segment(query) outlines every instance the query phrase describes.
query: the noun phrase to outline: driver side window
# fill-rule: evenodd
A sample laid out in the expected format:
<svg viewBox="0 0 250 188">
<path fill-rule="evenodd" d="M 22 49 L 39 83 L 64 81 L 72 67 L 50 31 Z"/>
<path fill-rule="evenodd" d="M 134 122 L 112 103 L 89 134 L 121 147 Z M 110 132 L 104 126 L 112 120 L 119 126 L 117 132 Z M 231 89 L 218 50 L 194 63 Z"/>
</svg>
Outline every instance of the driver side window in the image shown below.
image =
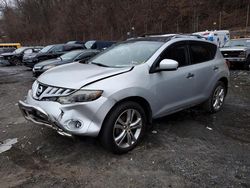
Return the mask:
<svg viewBox="0 0 250 188">
<path fill-rule="evenodd" d="M 179 63 L 179 67 L 187 66 L 188 64 L 188 60 L 187 45 L 183 43 L 179 44 L 175 44 L 168 47 L 167 48 L 160 56 L 160 58 L 159 62 L 164 59 L 171 59 L 177 61 Z"/>
<path fill-rule="evenodd" d="M 24 54 L 30 54 L 34 51 L 32 49 L 28 49 L 24 51 Z"/>
</svg>

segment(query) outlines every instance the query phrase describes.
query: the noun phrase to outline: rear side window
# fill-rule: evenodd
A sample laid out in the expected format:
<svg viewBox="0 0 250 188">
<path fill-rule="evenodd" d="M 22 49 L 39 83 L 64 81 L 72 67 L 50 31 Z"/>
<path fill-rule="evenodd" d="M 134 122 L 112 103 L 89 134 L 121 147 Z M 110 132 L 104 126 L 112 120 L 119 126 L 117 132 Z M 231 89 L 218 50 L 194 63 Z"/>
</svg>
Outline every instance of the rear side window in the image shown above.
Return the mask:
<svg viewBox="0 0 250 188">
<path fill-rule="evenodd" d="M 25 54 L 29 54 L 33 52 L 33 50 L 32 49 L 28 49 L 24 51 Z"/>
<path fill-rule="evenodd" d="M 202 42 L 191 42 L 189 46 L 190 50 L 190 53 L 191 63 L 194 64 L 205 62 L 214 59 L 217 50 L 217 46 L 213 44 Z"/>
<path fill-rule="evenodd" d="M 69 51 L 79 49 L 83 49 L 83 46 L 77 45 L 65 45 L 64 47 L 64 51 Z"/>
</svg>

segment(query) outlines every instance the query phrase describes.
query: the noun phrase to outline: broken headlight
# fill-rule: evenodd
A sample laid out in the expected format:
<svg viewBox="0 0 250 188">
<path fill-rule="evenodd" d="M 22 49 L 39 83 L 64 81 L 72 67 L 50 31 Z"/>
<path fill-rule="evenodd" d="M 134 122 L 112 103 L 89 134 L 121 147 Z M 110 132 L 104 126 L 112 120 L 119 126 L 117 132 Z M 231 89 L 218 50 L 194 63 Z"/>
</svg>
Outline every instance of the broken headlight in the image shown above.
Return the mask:
<svg viewBox="0 0 250 188">
<path fill-rule="evenodd" d="M 57 102 L 61 103 L 62 104 L 67 104 L 81 102 L 87 102 L 92 101 L 97 99 L 102 95 L 103 91 L 101 90 L 79 90 L 74 93 L 70 94 L 72 95 L 62 97 L 58 97 Z"/>
</svg>

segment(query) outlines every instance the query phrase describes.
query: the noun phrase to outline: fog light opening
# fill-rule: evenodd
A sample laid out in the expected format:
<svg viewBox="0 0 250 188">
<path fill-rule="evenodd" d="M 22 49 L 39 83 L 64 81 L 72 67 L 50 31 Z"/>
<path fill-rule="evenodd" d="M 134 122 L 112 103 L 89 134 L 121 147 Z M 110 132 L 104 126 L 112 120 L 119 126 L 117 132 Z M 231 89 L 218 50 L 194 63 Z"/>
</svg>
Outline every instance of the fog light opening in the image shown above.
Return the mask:
<svg viewBox="0 0 250 188">
<path fill-rule="evenodd" d="M 67 124 L 67 127 L 70 129 L 77 129 L 81 128 L 83 124 L 82 123 L 81 121 L 77 120 L 69 120 Z"/>
</svg>

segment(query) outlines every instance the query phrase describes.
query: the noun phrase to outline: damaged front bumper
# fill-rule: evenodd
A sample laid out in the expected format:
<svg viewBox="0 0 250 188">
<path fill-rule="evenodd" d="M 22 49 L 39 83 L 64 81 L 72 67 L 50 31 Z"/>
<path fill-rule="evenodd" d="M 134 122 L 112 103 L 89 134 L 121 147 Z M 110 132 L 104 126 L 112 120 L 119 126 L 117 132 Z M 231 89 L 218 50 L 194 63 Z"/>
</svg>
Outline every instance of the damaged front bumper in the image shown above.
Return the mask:
<svg viewBox="0 0 250 188">
<path fill-rule="evenodd" d="M 32 96 L 32 91 L 30 90 L 25 101 L 19 101 L 19 107 L 24 117 L 28 120 L 40 125 L 46 126 L 55 130 L 60 134 L 67 136 L 75 135 L 98 136 L 103 122 L 107 114 L 112 107 L 116 101 L 111 101 L 104 97 L 100 97 L 100 98 L 94 101 L 82 103 L 78 103 L 63 105 L 57 102 L 51 101 L 43 101 L 35 100 Z"/>
<path fill-rule="evenodd" d="M 67 133 L 62 130 L 57 124 L 56 122 L 52 122 L 49 117 L 47 113 L 43 110 L 41 108 L 26 104 L 25 102 L 21 101 L 20 100 L 18 104 L 22 113 L 25 118 L 26 119 L 32 122 L 37 124 L 46 126 L 55 130 L 60 134 L 62 135 L 71 137 L 73 135 L 68 133 Z"/>
</svg>

